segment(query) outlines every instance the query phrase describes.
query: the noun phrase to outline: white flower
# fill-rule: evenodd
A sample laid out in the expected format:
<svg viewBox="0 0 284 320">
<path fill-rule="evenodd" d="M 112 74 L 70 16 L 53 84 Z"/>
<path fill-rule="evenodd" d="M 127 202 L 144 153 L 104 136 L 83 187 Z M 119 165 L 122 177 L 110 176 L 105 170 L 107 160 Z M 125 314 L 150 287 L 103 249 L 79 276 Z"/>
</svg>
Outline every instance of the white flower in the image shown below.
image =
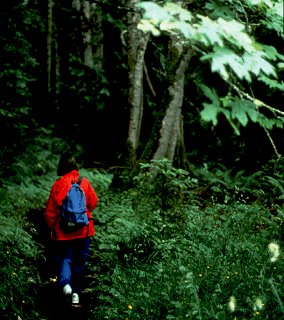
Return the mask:
<svg viewBox="0 0 284 320">
<path fill-rule="evenodd" d="M 228 305 L 231 312 L 234 312 L 236 307 L 236 300 L 234 296 L 231 296 L 229 300 L 229 304 Z"/>
<path fill-rule="evenodd" d="M 278 244 L 271 242 L 268 246 L 269 252 L 270 250 L 271 256 L 270 261 L 273 262 L 275 262 L 278 258 L 280 255 L 280 249 Z"/>
<path fill-rule="evenodd" d="M 254 303 L 254 311 L 259 311 L 263 309 L 264 305 L 264 304 L 260 298 L 256 298 L 255 302 Z"/>
</svg>

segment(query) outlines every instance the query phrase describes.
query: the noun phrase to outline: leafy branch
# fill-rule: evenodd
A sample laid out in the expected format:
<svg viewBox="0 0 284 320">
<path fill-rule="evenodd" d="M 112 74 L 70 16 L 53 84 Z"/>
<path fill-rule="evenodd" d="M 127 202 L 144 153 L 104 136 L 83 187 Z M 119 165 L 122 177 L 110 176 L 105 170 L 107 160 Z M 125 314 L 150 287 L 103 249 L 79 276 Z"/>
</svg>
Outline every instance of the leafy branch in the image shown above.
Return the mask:
<svg viewBox="0 0 284 320">
<path fill-rule="evenodd" d="M 233 16 L 228 16 L 224 19 L 224 15 L 218 16 L 218 10 L 216 10 L 214 19 L 189 11 L 174 3 L 168 2 L 163 7 L 148 0 L 137 5 L 144 10 L 143 17 L 138 25 L 139 29 L 159 37 L 160 33 L 176 34 L 178 40 L 191 46 L 195 53 L 200 55 L 200 61 L 210 61 L 212 72 L 217 72 L 223 80 L 239 94 L 240 99 L 229 95 L 221 99 L 215 90 L 207 87 L 203 84 L 197 84 L 212 103 L 203 103 L 204 109 L 201 113 L 202 120 L 212 121 L 215 126 L 218 122 L 217 115 L 222 112 L 233 128 L 236 134 L 240 134 L 238 126 L 234 123 L 236 119 L 242 126 L 246 126 L 249 120 L 261 124 L 272 142 L 267 130 L 275 127 L 283 127 L 284 119 L 284 112 L 272 107 L 241 90 L 234 81 L 234 76 L 249 83 L 254 79 L 261 81 L 271 88 L 284 91 L 284 84 L 278 80 L 278 72 L 283 66 L 284 56 L 278 53 L 275 47 L 257 43 L 252 37 L 247 34 L 245 25 L 235 20 Z M 273 113 L 282 117 L 269 118 L 259 112 L 259 107 L 264 107 Z M 278 16 L 278 6 L 274 6 L 268 1 L 264 11 L 269 9 L 270 15 Z M 249 17 L 245 15 L 246 25 Z M 279 156 L 276 148 L 273 143 L 274 149 Z"/>
</svg>

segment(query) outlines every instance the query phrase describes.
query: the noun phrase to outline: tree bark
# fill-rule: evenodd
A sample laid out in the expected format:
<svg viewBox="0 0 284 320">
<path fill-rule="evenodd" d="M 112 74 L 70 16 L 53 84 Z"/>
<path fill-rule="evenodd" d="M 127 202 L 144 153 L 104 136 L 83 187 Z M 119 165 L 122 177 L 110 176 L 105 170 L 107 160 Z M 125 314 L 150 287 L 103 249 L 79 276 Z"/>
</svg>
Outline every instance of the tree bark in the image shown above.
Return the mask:
<svg viewBox="0 0 284 320">
<path fill-rule="evenodd" d="M 90 3 L 90 1 L 73 0 L 73 7 L 81 13 L 83 13 L 81 17 L 82 21 L 82 40 L 84 44 L 84 48 L 83 61 L 86 66 L 90 68 L 96 68 L 100 70 L 102 69 L 103 53 L 103 39 L 102 24 L 101 11 L 99 6 L 95 3 Z"/>
<path fill-rule="evenodd" d="M 135 8 L 136 1 L 131 0 L 129 3 L 130 12 L 128 18 L 129 23 L 128 32 L 128 52 L 129 74 L 129 102 L 130 114 L 128 136 L 128 144 L 129 166 L 135 166 L 137 158 L 137 152 L 143 115 L 143 73 L 144 57 L 149 39 L 149 34 L 146 34 L 136 28 L 141 16 Z"/>
<path fill-rule="evenodd" d="M 84 37 L 83 41 L 85 45 L 84 56 L 84 64 L 89 67 L 93 69 L 94 63 L 93 57 L 92 38 L 92 29 L 90 25 L 90 22 L 92 14 L 91 10 L 91 6 L 89 1 L 84 1 L 83 4 L 83 9 L 84 15 L 86 22 L 87 27 L 84 33 Z"/>
<path fill-rule="evenodd" d="M 189 61 L 191 57 L 191 50 L 187 48 L 184 48 L 180 41 L 176 38 L 172 36 L 169 43 L 169 51 L 168 58 L 166 63 L 167 67 L 168 95 L 163 103 L 167 105 L 164 117 L 161 122 L 158 139 L 158 146 L 153 155 L 153 160 L 160 160 L 164 158 L 169 159 L 172 164 L 177 153 L 177 151 L 181 151 L 185 150 L 184 145 L 183 129 L 182 110 L 184 91 L 184 84 L 185 72 L 188 66 Z M 177 156 L 179 162 L 185 163 L 185 155 L 183 152 Z"/>
<path fill-rule="evenodd" d="M 53 27 L 53 0 L 48 0 L 48 12 L 47 31 L 47 84 L 48 92 L 50 95 L 51 89 L 51 81 L 52 75 L 51 77 L 52 71 L 52 49 L 53 31 L 52 33 Z"/>
</svg>

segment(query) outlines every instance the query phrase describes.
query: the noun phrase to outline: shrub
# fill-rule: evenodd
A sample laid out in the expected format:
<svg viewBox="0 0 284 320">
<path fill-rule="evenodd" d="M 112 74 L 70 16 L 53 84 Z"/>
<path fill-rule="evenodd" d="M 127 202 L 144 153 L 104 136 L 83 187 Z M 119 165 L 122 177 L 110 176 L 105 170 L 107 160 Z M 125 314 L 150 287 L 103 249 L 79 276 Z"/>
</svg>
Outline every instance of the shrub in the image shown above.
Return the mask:
<svg viewBox="0 0 284 320">
<path fill-rule="evenodd" d="M 37 289 L 40 284 L 40 280 L 36 264 L 37 259 L 40 253 L 36 245 L 29 234 L 23 230 L 21 224 L 12 217 L 6 217 L 0 216 L 0 261 L 1 265 L 0 272 L 0 278 L 1 282 L 0 291 L 0 311 L 1 319 L 5 314 L 6 319 L 15 319 L 16 315 L 20 317 L 29 312 L 30 319 L 34 319 L 38 318 L 38 313 L 34 310 L 37 310 L 36 305 L 36 301 Z"/>
<path fill-rule="evenodd" d="M 271 243 L 277 245 L 281 253 L 282 241 L 281 226 L 283 222 L 283 211 L 279 208 L 277 213 L 259 203 L 246 203 L 232 198 L 228 204 L 219 203 L 203 206 L 192 195 L 176 201 L 174 205 L 165 207 L 158 200 L 160 187 L 139 181 L 139 188 L 117 193 L 106 193 L 97 211 L 98 223 L 95 249 L 100 261 L 94 266 L 90 265 L 90 270 L 98 276 L 92 292 L 98 292 L 96 303 L 93 309 L 93 317 L 98 319 L 225 319 L 233 317 L 244 319 L 250 319 L 254 317 L 278 319 L 284 316 L 283 301 L 284 292 L 282 287 L 284 264 L 280 254 L 273 260 L 268 247 Z"/>
</svg>

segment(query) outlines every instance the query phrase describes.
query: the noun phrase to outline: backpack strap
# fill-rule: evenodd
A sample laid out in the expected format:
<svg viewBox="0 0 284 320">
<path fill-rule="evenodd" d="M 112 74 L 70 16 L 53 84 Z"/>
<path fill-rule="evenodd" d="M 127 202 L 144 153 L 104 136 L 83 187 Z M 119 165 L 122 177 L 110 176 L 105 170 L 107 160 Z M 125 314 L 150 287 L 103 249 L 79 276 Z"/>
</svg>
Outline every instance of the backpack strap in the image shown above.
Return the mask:
<svg viewBox="0 0 284 320">
<path fill-rule="evenodd" d="M 76 183 L 80 185 L 83 179 L 82 175 L 81 177 L 80 175 Z"/>
</svg>

